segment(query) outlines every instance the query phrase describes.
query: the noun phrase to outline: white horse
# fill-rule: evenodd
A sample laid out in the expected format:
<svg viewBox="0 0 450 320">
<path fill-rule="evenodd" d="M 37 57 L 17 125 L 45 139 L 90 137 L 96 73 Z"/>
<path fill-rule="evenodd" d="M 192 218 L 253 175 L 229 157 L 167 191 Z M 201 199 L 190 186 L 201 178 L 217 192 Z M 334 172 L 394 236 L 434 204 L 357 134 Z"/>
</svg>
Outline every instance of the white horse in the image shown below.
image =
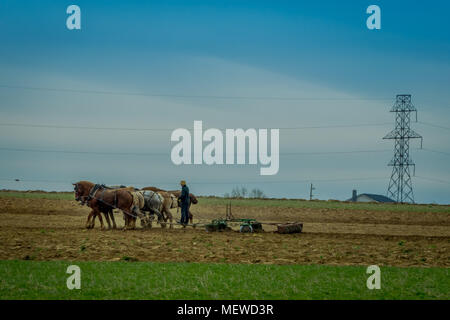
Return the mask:
<svg viewBox="0 0 450 320">
<path fill-rule="evenodd" d="M 148 228 L 152 228 L 153 215 L 158 215 L 158 224 L 159 222 L 164 229 L 169 218 L 171 229 L 173 226 L 173 217 L 170 209 L 178 207 L 176 196 L 170 193 L 162 191 L 157 192 L 149 190 L 141 190 L 133 192 L 132 191 L 134 202 L 133 212 L 141 219 L 141 225 Z"/>
</svg>

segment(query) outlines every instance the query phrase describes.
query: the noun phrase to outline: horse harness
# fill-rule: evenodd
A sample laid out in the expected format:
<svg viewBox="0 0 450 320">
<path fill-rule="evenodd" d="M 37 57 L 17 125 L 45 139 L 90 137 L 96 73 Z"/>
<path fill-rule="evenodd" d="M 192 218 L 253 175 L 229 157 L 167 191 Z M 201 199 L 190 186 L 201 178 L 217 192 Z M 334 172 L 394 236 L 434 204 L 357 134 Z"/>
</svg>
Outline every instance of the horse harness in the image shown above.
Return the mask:
<svg viewBox="0 0 450 320">
<path fill-rule="evenodd" d="M 83 205 L 90 201 L 94 199 L 115 209 L 119 209 L 117 206 L 117 194 L 116 190 L 107 187 L 106 185 L 102 184 L 95 184 L 90 191 L 88 196 L 81 200 L 81 204 Z M 112 204 L 108 203 L 103 200 L 104 193 L 106 189 L 113 190 L 114 192 L 114 203 Z M 132 217 L 137 218 L 137 215 L 132 214 L 125 211 L 126 210 L 121 210 L 123 212 L 128 215 Z M 101 189 L 100 199 L 95 197 L 96 193 Z"/>
<path fill-rule="evenodd" d="M 107 188 L 104 184 L 95 184 L 90 191 L 88 196 L 84 201 L 85 203 L 93 199 L 95 199 L 107 205 L 111 205 L 103 200 L 104 193 Z M 100 198 L 96 198 L 95 196 L 96 194 L 101 188 L 101 191 Z M 114 202 L 113 206 L 116 207 L 117 201 L 117 197 L 115 192 Z"/>
<path fill-rule="evenodd" d="M 160 205 L 161 205 L 164 200 L 161 195 L 157 192 L 149 190 L 142 191 L 142 195 L 144 196 L 144 211 L 148 211 L 156 213 L 158 217 L 162 216 L 161 212 L 158 210 L 161 208 L 156 208 Z"/>
</svg>

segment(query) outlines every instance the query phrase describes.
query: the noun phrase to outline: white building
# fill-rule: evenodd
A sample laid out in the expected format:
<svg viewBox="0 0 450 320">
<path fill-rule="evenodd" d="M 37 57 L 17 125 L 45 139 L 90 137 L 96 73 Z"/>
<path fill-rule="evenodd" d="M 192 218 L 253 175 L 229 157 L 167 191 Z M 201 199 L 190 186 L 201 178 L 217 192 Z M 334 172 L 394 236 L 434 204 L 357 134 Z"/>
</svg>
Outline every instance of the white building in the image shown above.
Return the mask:
<svg viewBox="0 0 450 320">
<path fill-rule="evenodd" d="M 395 201 L 385 196 L 381 195 L 364 193 L 358 195 L 356 190 L 353 190 L 352 194 L 352 198 L 351 198 L 346 201 L 357 202 L 369 202 L 388 203 L 395 203 Z"/>
</svg>

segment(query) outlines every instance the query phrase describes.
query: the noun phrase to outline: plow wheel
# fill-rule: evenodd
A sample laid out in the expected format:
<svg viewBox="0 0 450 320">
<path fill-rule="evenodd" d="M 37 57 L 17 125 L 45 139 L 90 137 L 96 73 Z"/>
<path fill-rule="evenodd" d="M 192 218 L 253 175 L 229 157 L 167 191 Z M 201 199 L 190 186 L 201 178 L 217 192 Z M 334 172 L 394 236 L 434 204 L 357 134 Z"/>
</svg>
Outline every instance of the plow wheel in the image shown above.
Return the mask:
<svg viewBox="0 0 450 320">
<path fill-rule="evenodd" d="M 251 226 L 253 230 L 253 232 L 262 232 L 264 231 L 262 227 L 262 224 L 258 222 L 253 222 L 255 223 L 251 223 Z"/>
<path fill-rule="evenodd" d="M 243 233 L 252 233 L 253 231 L 253 227 L 249 224 L 244 224 L 240 226 L 240 232 Z"/>
</svg>

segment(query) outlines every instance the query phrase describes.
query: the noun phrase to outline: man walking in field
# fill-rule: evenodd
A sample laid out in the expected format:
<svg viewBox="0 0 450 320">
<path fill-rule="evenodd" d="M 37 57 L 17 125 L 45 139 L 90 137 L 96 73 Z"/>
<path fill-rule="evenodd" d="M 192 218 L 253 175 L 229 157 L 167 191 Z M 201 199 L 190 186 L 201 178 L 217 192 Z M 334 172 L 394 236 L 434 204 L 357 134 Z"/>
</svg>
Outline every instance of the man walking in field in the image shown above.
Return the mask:
<svg viewBox="0 0 450 320">
<path fill-rule="evenodd" d="M 189 189 L 186 184 L 187 183 L 183 180 L 179 183 L 182 187 L 180 198 L 181 204 L 181 223 L 184 227 L 188 224 L 189 214 L 189 204 L 190 200 L 189 193 Z"/>
</svg>

